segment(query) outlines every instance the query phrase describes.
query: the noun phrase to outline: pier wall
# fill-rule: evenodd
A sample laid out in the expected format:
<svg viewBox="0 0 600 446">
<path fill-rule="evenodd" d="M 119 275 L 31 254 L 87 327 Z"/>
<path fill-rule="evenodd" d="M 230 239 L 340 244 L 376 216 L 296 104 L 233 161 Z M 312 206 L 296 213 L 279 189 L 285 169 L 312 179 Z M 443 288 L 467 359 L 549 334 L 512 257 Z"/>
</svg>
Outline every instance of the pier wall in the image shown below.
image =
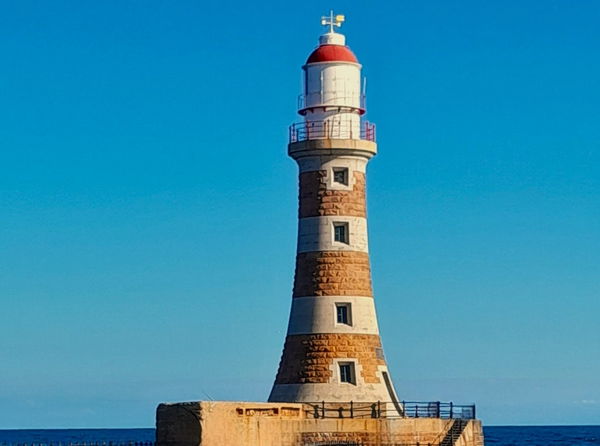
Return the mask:
<svg viewBox="0 0 600 446">
<path fill-rule="evenodd" d="M 157 446 L 288 446 L 347 445 L 373 446 L 432 445 L 483 446 L 483 434 L 480 420 L 467 420 L 428 418 L 315 418 L 310 415 L 313 408 L 305 404 L 230 402 L 190 402 L 188 403 L 160 404 L 157 409 L 156 434 Z"/>
</svg>

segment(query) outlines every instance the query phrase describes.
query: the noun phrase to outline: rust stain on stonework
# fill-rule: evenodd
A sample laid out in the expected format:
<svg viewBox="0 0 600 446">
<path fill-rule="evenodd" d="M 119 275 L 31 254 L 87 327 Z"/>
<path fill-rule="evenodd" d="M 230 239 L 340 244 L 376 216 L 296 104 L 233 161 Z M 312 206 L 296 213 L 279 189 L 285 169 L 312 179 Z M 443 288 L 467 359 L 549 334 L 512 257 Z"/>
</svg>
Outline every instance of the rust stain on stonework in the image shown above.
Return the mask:
<svg viewBox="0 0 600 446">
<path fill-rule="evenodd" d="M 316 334 L 312 335 L 293 335 L 287 336 L 275 384 L 331 383 L 333 361 L 337 358 L 355 358 L 362 369 L 360 375 L 365 383 L 380 383 L 380 379 L 377 375 L 377 366 L 385 365 L 385 361 L 377 353 L 381 348 L 381 341 L 379 335 L 351 334 Z"/>
<path fill-rule="evenodd" d="M 299 217 L 336 216 L 366 217 L 365 173 L 353 171 L 354 184 L 351 190 L 332 190 L 327 188 L 327 172 L 324 170 L 301 173 L 299 179 L 300 186 L 299 199 Z"/>
<path fill-rule="evenodd" d="M 297 297 L 310 296 L 367 296 L 372 297 L 372 290 L 369 257 L 368 253 L 352 251 L 327 251 L 323 252 L 310 252 L 297 254 L 293 296 Z"/>
</svg>

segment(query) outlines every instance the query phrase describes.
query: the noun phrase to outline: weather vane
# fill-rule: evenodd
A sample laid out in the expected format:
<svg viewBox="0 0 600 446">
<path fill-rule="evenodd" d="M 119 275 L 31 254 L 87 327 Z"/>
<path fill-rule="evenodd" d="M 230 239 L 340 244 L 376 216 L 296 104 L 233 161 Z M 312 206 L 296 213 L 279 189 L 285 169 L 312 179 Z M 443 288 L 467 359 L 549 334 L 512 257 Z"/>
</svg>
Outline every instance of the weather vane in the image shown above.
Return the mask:
<svg viewBox="0 0 600 446">
<path fill-rule="evenodd" d="M 334 30 L 334 26 L 341 27 L 342 23 L 346 20 L 344 15 L 334 15 L 333 10 L 331 10 L 329 16 L 323 16 L 321 19 L 321 25 L 330 27 L 330 31 L 331 33 L 335 32 Z"/>
</svg>

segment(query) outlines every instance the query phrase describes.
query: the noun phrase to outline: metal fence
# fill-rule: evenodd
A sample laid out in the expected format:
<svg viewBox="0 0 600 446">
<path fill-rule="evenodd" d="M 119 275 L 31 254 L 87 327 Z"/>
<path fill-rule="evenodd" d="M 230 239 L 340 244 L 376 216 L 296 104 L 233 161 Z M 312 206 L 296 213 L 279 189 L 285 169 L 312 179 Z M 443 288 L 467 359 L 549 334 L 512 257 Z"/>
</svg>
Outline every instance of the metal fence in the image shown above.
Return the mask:
<svg viewBox="0 0 600 446">
<path fill-rule="evenodd" d="M 454 419 L 476 419 L 476 405 L 458 405 L 451 402 L 416 402 L 412 401 L 392 402 L 383 401 L 365 402 L 350 401 L 346 402 L 304 402 L 311 407 L 305 410 L 308 417 L 317 418 L 431 418 Z"/>
<path fill-rule="evenodd" d="M 451 402 L 418 402 L 404 401 L 401 403 L 407 417 L 416 418 L 423 418 L 428 417 L 450 419 L 476 419 L 476 407 L 474 404 L 468 405 L 457 405 Z"/>
<path fill-rule="evenodd" d="M 371 141 L 375 141 L 375 125 L 367 121 L 362 121 L 358 122 L 352 121 L 306 121 L 292 124 L 289 128 L 289 142 L 292 143 L 301 141 L 321 139 L 358 139 Z"/>
</svg>

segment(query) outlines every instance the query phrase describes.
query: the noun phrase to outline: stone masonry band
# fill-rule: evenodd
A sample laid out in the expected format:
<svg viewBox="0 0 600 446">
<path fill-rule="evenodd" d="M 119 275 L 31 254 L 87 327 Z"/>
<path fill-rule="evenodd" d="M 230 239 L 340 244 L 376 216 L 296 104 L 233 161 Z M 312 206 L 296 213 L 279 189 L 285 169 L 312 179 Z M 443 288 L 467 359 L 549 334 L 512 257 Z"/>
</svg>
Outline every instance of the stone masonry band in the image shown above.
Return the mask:
<svg viewBox="0 0 600 446">
<path fill-rule="evenodd" d="M 381 343 L 379 335 L 351 334 L 313 334 L 311 335 L 293 335 L 287 336 L 275 384 L 330 383 L 333 376 L 333 368 L 334 360 L 340 358 L 355 358 L 358 363 L 362 380 L 368 384 L 380 383 L 380 379 L 377 373 L 378 366 L 386 364 L 381 351 Z"/>
<path fill-rule="evenodd" d="M 328 186 L 327 178 L 328 170 L 317 170 L 319 171 L 302 172 L 299 177 L 300 190 L 299 195 L 299 218 L 322 216 L 343 216 L 366 217 L 365 174 L 362 172 L 354 171 L 350 173 L 353 177 L 351 183 L 351 189 L 345 190 L 331 190 Z"/>
<path fill-rule="evenodd" d="M 312 252 L 298 253 L 296 257 L 296 268 L 294 282 L 293 297 L 314 296 L 367 296 L 372 297 L 372 292 L 369 255 L 365 252 L 340 251 L 338 252 Z"/>
</svg>

